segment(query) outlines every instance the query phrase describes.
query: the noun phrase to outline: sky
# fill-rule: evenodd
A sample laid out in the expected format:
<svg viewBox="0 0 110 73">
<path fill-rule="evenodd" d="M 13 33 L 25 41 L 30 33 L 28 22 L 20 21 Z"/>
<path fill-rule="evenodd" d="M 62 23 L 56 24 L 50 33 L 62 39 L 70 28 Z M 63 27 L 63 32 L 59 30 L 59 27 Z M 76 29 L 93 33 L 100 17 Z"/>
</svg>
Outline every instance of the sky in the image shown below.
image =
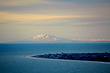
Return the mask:
<svg viewBox="0 0 110 73">
<path fill-rule="evenodd" d="M 0 0 L 0 40 L 1 44 L 3 42 L 18 41 L 27 39 L 32 37 L 38 34 L 42 34 L 43 33 L 53 35 L 58 37 L 67 38 L 72 40 L 76 40 L 87 41 L 87 40 L 92 41 L 98 41 L 96 40 L 105 41 L 110 41 L 110 0 Z"/>
</svg>

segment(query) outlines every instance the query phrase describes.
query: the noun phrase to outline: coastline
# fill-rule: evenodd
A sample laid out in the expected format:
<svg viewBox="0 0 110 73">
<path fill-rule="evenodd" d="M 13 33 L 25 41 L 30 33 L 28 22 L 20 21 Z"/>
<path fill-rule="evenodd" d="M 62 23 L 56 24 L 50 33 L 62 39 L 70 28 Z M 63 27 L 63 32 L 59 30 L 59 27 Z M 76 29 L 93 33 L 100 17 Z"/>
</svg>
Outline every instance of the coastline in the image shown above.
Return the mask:
<svg viewBox="0 0 110 73">
<path fill-rule="evenodd" d="M 108 64 L 110 64 L 110 62 L 97 61 L 93 61 L 81 60 L 71 60 L 67 59 L 69 60 L 65 59 L 55 59 L 45 58 L 33 57 L 31 57 L 35 55 L 30 55 L 25 57 L 34 59 L 45 60 L 50 60 L 63 61 L 67 61 L 78 62 L 82 62 L 95 63 Z"/>
<path fill-rule="evenodd" d="M 108 62 L 109 64 L 110 60 L 110 53 L 106 53 L 108 52 L 104 53 L 65 53 L 57 54 L 59 53 L 53 54 L 47 54 L 41 55 L 37 55 L 27 56 L 32 58 L 36 58 L 39 59 L 37 58 L 42 59 L 52 59 L 65 60 L 74 60 L 87 61 L 91 61 L 104 62 Z"/>
</svg>

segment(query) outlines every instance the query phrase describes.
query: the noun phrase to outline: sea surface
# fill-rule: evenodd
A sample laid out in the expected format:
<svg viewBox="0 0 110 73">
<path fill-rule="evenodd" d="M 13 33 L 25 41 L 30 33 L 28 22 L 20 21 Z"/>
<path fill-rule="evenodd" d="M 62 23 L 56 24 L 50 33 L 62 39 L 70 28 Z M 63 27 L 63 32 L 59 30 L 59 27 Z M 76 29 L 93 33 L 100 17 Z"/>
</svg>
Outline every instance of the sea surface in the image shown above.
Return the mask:
<svg viewBox="0 0 110 73">
<path fill-rule="evenodd" d="M 60 52 L 69 53 L 98 53 L 109 52 L 110 54 L 110 43 L 56 43 L 51 44 L 49 43 L 41 44 L 37 44 L 33 43 L 35 44 L 0 44 L 0 73 L 110 73 L 110 62 L 106 62 L 88 61 L 68 60 L 49 59 L 40 59 L 28 57 L 28 56 L 40 54 L 57 53 L 62 53 Z"/>
</svg>

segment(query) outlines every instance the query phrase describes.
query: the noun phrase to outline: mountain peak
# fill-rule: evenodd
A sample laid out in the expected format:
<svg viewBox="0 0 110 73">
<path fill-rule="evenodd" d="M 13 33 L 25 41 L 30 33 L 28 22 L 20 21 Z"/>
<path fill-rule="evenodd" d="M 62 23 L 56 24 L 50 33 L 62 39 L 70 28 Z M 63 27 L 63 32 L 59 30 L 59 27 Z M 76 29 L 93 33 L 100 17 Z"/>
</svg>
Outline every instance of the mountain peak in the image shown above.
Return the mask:
<svg viewBox="0 0 110 73">
<path fill-rule="evenodd" d="M 39 34 L 35 36 L 34 36 L 31 38 L 26 40 L 20 41 L 14 41 L 17 43 L 69 43 L 73 41 L 69 39 L 56 37 L 52 35 L 46 34 Z"/>
<path fill-rule="evenodd" d="M 46 34 L 39 34 L 35 36 L 31 39 L 34 41 L 56 41 L 57 39 L 55 36 Z"/>
</svg>

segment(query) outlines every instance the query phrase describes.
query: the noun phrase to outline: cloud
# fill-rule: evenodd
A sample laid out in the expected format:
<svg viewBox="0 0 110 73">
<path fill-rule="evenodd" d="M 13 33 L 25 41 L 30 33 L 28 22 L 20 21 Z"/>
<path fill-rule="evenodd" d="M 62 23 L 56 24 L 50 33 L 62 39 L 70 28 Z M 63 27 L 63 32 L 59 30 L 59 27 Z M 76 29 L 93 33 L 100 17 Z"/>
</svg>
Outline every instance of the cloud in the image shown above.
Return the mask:
<svg viewBox="0 0 110 73">
<path fill-rule="evenodd" d="M 110 41 L 110 39 L 74 39 L 72 40 L 81 41 Z"/>
<path fill-rule="evenodd" d="M 85 3 L 87 4 L 81 3 L 74 3 L 74 0 L 73 2 L 67 1 L 66 2 L 64 1 L 59 2 L 55 0 L 56 1 L 50 0 L 52 1 L 46 0 L 3 0 L 1 1 L 0 2 L 0 6 L 1 4 L 0 9 L 2 11 L 6 11 L 20 13 L 29 13 L 33 14 L 31 13 L 44 14 L 53 14 L 66 15 L 70 14 L 71 15 L 78 15 L 93 16 L 97 17 L 96 16 L 100 18 L 100 17 L 103 18 L 110 18 L 110 4 L 108 3 L 104 4 L 106 3 L 102 4 L 104 3 L 101 4 L 95 3 L 96 4 L 92 3 Z M 79 0 L 78 2 L 80 2 Z"/>
<path fill-rule="evenodd" d="M 82 26 L 80 27 L 84 26 L 88 27 L 89 26 L 110 26 L 110 21 L 106 20 L 108 21 L 104 20 L 101 20 L 103 21 L 88 21 L 90 22 L 86 21 L 81 21 L 77 22 L 79 21 L 74 22 L 74 25 L 72 22 L 71 26 Z"/>
<path fill-rule="evenodd" d="M 81 15 L 69 15 L 61 14 L 63 15 L 52 14 L 48 15 L 50 14 L 37 14 L 33 13 L 35 14 L 28 13 L 24 14 L 26 13 L 20 13 L 4 12 L 0 12 L 0 24 L 12 24 L 10 25 L 14 24 L 15 26 L 15 24 L 33 26 L 64 26 L 62 27 L 68 26 L 72 26 L 70 27 L 77 26 L 75 27 L 79 26 L 83 27 L 81 26 L 109 26 L 108 23 L 109 25 L 110 21 L 106 20 L 100 20 L 102 21 L 98 20 L 97 21 L 93 19 L 98 17 L 97 16 L 95 17 L 96 16 Z M 88 18 L 89 20 L 89 21 L 87 20 Z M 93 20 L 90 20 L 91 19 Z"/>
<path fill-rule="evenodd" d="M 27 22 L 25 23 L 29 22 L 33 22 L 42 20 L 46 20 L 57 19 L 62 19 L 75 18 L 85 18 L 94 17 L 92 16 L 88 16 L 74 15 L 45 15 L 41 14 L 43 15 L 39 14 L 21 14 L 17 13 L 19 14 L 15 13 L 5 12 L 0 12 L 0 20 L 1 24 L 3 22 L 23 22 L 23 23 Z"/>
<path fill-rule="evenodd" d="M 0 6 L 21 6 L 33 4 L 44 3 L 48 4 L 51 3 L 44 0 L 0 0 Z"/>
</svg>

